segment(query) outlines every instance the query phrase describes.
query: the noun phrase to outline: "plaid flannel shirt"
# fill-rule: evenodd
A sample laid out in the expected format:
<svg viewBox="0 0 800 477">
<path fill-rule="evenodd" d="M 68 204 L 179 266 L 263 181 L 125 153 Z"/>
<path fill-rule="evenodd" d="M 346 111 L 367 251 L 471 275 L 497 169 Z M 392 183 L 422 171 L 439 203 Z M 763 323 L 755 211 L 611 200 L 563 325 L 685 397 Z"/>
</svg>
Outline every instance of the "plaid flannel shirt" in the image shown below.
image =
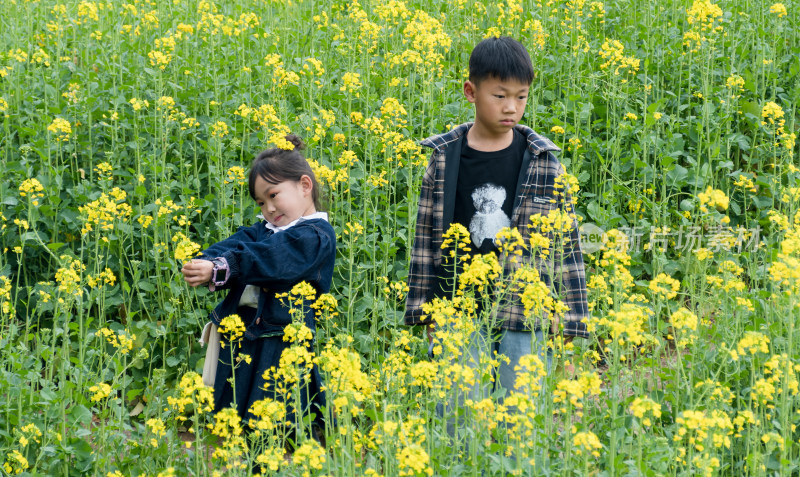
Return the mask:
<svg viewBox="0 0 800 477">
<path fill-rule="evenodd" d="M 420 144 L 433 149 L 421 186 L 414 244 L 412 249 L 408 280 L 409 291 L 406 304 L 405 323 L 409 325 L 429 323 L 422 310 L 422 305 L 431 297 L 431 290 L 436 282 L 436 271 L 442 260 L 443 233 L 451 226 L 462 140 L 473 123 L 465 123 L 448 132 L 425 139 Z M 555 178 L 564 173 L 563 167 L 552 152 L 560 150 L 554 143 L 525 126 L 517 125 L 516 129 L 527 138 L 528 148 L 523 159 L 510 225 L 516 228 L 527 243 L 529 231 L 530 216 L 536 214 L 548 215 L 551 210 L 562 207 L 569 212 L 573 212 L 571 196 L 563 194 L 555 195 Z M 583 319 L 588 317 L 586 281 L 578 224 L 575 220 L 571 230 L 559 249 L 551 250 L 549 260 L 533 259 L 542 279 L 569 309 L 565 314 L 564 335 L 587 337 L 586 325 Z M 501 328 L 518 331 L 540 329 L 541 317 L 537 316 L 527 319 L 521 301 L 512 299 L 507 306 L 501 306 L 498 314 Z M 516 266 L 506 261 L 504 276 L 510 276 Z M 555 280 L 551 279 L 549 270 L 554 270 Z"/>
</svg>

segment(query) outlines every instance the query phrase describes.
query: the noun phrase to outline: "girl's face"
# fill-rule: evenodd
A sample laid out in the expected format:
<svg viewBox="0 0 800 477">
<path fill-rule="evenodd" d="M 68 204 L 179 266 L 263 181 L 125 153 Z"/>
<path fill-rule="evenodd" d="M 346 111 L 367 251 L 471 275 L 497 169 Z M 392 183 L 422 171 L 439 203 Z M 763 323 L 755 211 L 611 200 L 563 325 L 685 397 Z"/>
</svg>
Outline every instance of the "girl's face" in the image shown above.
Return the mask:
<svg viewBox="0 0 800 477">
<path fill-rule="evenodd" d="M 265 219 L 275 226 L 285 226 L 303 216 L 309 215 L 316 212 L 312 195 L 313 185 L 309 176 L 303 175 L 299 181 L 283 181 L 277 184 L 270 183 L 261 177 L 257 177 L 254 185 L 256 202 L 260 208 Z"/>
</svg>

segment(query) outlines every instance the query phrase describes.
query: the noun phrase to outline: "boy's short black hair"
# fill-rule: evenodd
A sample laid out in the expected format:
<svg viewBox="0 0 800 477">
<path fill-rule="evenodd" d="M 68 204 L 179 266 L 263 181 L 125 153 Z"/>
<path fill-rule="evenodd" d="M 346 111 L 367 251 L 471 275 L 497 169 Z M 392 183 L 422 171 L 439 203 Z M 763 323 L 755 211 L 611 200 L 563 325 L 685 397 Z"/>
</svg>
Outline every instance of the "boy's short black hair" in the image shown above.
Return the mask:
<svg viewBox="0 0 800 477">
<path fill-rule="evenodd" d="M 490 77 L 494 77 L 502 81 L 513 79 L 530 85 L 535 77 L 529 53 L 522 43 L 510 37 L 492 37 L 483 40 L 477 44 L 470 55 L 469 64 L 469 80 L 477 85 L 481 81 Z"/>
</svg>

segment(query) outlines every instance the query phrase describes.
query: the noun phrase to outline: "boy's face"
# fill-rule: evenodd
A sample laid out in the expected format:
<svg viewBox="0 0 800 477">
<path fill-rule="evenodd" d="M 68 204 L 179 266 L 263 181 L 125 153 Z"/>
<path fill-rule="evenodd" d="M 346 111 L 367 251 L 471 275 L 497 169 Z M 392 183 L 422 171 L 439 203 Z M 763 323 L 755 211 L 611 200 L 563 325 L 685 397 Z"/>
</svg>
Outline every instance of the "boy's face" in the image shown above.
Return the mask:
<svg viewBox="0 0 800 477">
<path fill-rule="evenodd" d="M 522 118 L 527 101 L 530 85 L 515 79 L 509 79 L 502 81 L 495 77 L 490 77 L 480 81 L 477 85 L 471 81 L 466 81 L 464 85 L 464 93 L 468 101 L 475 105 L 475 124 L 488 133 L 499 137 L 508 133 Z"/>
</svg>

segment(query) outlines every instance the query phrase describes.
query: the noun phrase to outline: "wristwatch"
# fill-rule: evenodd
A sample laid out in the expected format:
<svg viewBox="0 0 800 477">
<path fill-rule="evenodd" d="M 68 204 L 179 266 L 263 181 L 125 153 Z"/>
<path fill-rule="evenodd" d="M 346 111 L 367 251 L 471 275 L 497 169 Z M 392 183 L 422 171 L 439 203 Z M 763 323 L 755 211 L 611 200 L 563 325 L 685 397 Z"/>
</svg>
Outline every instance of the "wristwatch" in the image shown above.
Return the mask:
<svg viewBox="0 0 800 477">
<path fill-rule="evenodd" d="M 229 277 L 229 270 L 228 265 L 226 260 L 222 258 L 216 258 L 211 260 L 213 264 L 212 272 L 211 277 L 210 284 L 216 287 L 224 285 L 227 281 Z"/>
</svg>

